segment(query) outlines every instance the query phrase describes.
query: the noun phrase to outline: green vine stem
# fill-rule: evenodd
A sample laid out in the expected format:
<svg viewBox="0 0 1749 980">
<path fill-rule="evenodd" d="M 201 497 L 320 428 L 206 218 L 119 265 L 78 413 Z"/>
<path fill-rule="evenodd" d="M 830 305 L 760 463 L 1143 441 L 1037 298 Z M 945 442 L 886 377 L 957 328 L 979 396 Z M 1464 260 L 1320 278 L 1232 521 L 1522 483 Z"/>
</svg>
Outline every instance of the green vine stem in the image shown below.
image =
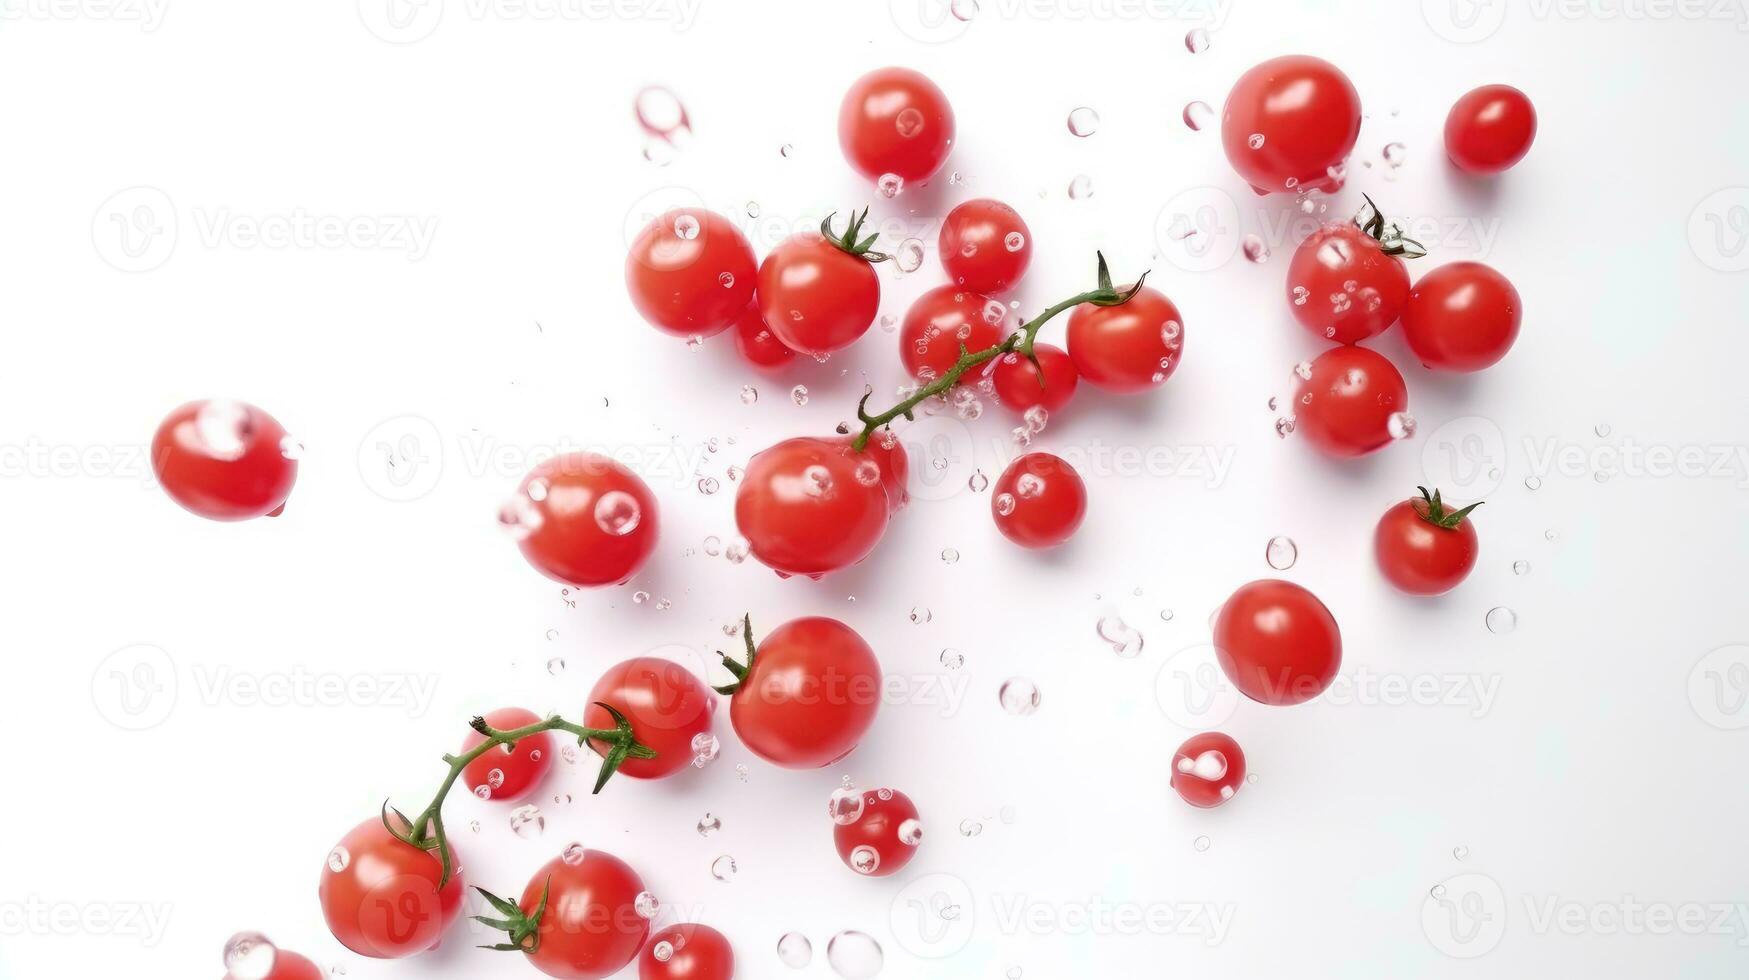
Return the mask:
<svg viewBox="0 0 1749 980">
<path fill-rule="evenodd" d="M 1146 271 L 1127 289 L 1120 290 L 1114 286 L 1103 253 L 1097 253 L 1097 289 L 1082 293 L 1053 305 L 1023 325 L 999 344 L 973 353 L 961 342 L 959 356 L 954 365 L 940 376 L 919 388 L 890 409 L 876 415 L 870 415 L 866 407 L 873 390 L 864 394 L 857 407 L 857 416 L 863 428 L 852 443 L 853 450 L 862 451 L 875 431 L 901 417 L 914 422 L 914 410 L 918 405 L 951 389 L 968 370 L 1006 354 L 1018 352 L 1039 366 L 1033 348 L 1037 333 L 1046 323 L 1061 313 L 1084 303 L 1107 307 L 1122 305 L 1139 292 L 1147 276 Z"/>
<path fill-rule="evenodd" d="M 432 801 L 413 820 L 384 802 L 382 814 L 383 824 L 390 834 L 409 845 L 429 851 L 437 851 L 442 865 L 440 888 L 448 884 L 454 870 L 454 857 L 443 822 L 441 808 L 448 794 L 467 766 L 486 753 L 500 747 L 513 748 L 518 741 L 546 731 L 562 731 L 577 736 L 579 747 L 592 741 L 606 743 L 611 746 L 605 754 L 592 793 L 599 793 L 607 781 L 627 758 L 649 759 L 656 756 L 655 751 L 637 742 L 628 721 L 620 711 L 605 703 L 597 702 L 616 721 L 613 729 L 587 728 L 554 715 L 536 723 L 509 730 L 494 729 L 480 715 L 470 719 L 470 727 L 485 738 L 480 744 L 458 755 L 446 754 L 443 758 L 450 769 Z M 388 817 L 393 812 L 402 826 L 398 828 Z"/>
<path fill-rule="evenodd" d="M 1404 236 L 1401 227 L 1394 222 L 1387 223 L 1383 213 L 1368 195 L 1362 194 L 1366 204 L 1355 216 L 1354 223 L 1367 235 L 1377 241 L 1385 254 L 1410 259 L 1424 257 L 1427 253 L 1426 248 L 1422 243 Z"/>
</svg>

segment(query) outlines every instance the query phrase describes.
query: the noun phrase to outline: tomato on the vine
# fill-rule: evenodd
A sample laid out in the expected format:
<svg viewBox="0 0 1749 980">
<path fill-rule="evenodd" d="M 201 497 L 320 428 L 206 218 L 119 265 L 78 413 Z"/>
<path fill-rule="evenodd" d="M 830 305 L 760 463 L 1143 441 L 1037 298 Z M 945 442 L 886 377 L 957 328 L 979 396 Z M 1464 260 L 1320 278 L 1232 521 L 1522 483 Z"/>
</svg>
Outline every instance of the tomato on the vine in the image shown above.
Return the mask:
<svg viewBox="0 0 1749 980">
<path fill-rule="evenodd" d="M 1037 365 L 1018 352 L 1011 352 L 996 359 L 990 373 L 993 388 L 999 403 L 1021 414 L 1036 407 L 1053 414 L 1071 401 L 1079 382 L 1079 374 L 1070 356 L 1060 348 L 1045 343 L 1035 343 L 1032 349 Z"/>
<path fill-rule="evenodd" d="M 701 207 L 672 209 L 651 221 L 632 242 L 625 264 L 625 277 L 630 298 L 641 316 L 663 332 L 680 337 L 709 337 L 729 327 L 754 296 L 756 266 L 754 254 L 745 236 L 726 217 Z"/>
<path fill-rule="evenodd" d="M 655 547 L 658 534 L 658 516 L 655 498 L 642 480 L 619 462 L 598 453 L 578 452 L 554 457 L 538 465 L 525 477 L 516 495 L 500 514 L 501 522 L 516 536 L 523 555 L 537 570 L 558 581 L 573 586 L 600 586 L 625 582 L 643 565 Z"/>
<path fill-rule="evenodd" d="M 1320 338 L 1350 345 L 1382 333 L 1398 319 L 1409 294 L 1409 276 L 1403 259 L 1386 251 L 1380 241 L 1350 221 L 1324 224 L 1301 243 L 1290 260 L 1286 285 L 1290 308 L 1299 323 Z"/>
<path fill-rule="evenodd" d="M 1068 353 L 1081 377 L 1093 386 L 1119 393 L 1139 392 L 1163 384 L 1177 368 L 1184 339 L 1183 319 L 1176 306 L 1164 294 L 1144 285 L 1128 301 L 1108 307 L 1084 302 L 1071 314 L 1067 329 Z"/>
<path fill-rule="evenodd" d="M 633 657 L 615 665 L 602 675 L 591 691 L 583 722 L 585 727 L 611 731 L 616 723 L 609 706 L 627 719 L 638 742 L 656 752 L 655 758 L 627 757 L 616 770 L 634 778 L 651 779 L 667 777 L 689 766 L 698 752 L 693 739 L 710 732 L 715 701 L 710 691 L 693 673 L 674 661 L 653 657 Z M 605 756 L 606 750 L 592 742 L 591 748 Z"/>
<path fill-rule="evenodd" d="M 766 325 L 757 302 L 747 307 L 735 321 L 734 337 L 737 350 L 741 357 L 756 368 L 769 371 L 777 371 L 789 365 L 796 353 L 781 341 Z"/>
<path fill-rule="evenodd" d="M 909 502 L 908 486 L 909 464 L 907 452 L 902 443 L 890 429 L 885 429 L 873 435 L 861 453 L 873 459 L 880 468 L 880 479 L 887 496 L 889 514 L 895 513 Z M 844 437 L 837 441 L 847 446 L 854 441 L 854 437 Z"/>
<path fill-rule="evenodd" d="M 1036 549 L 1054 547 L 1068 540 L 1080 526 L 1085 515 L 1087 502 L 1085 484 L 1073 467 L 1059 456 L 1035 451 L 1019 457 L 1005 469 L 992 488 L 992 513 L 998 529 L 1011 541 L 1024 547 Z"/>
<path fill-rule="evenodd" d="M 945 375 L 959 359 L 962 344 L 969 352 L 977 352 L 1000 343 L 1008 310 L 1003 304 L 961 286 L 948 284 L 934 287 L 920 295 L 907 310 L 899 330 L 900 358 L 905 369 L 912 377 L 928 382 Z"/>
<path fill-rule="evenodd" d="M 282 514 L 297 475 L 299 448 L 276 419 L 254 405 L 228 400 L 208 400 L 185 403 L 174 410 L 162 421 L 152 440 L 151 461 L 158 483 L 177 504 L 197 515 L 219 521 L 235 521 Z"/>
<path fill-rule="evenodd" d="M 860 810 L 847 822 L 834 821 L 834 842 L 840 857 L 848 867 L 860 874 L 872 877 L 885 877 L 902 870 L 914 857 L 922 838 L 922 828 L 917 807 L 905 793 L 895 790 L 883 788 L 863 793 Z"/>
<path fill-rule="evenodd" d="M 734 975 L 734 954 L 728 939 L 718 930 L 700 923 L 682 923 L 669 926 L 651 935 L 638 959 L 638 980 L 730 980 Z"/>
<path fill-rule="evenodd" d="M 783 241 L 765 257 L 758 270 L 757 301 L 765 325 L 785 346 L 795 351 L 821 357 L 851 344 L 870 328 L 880 308 L 880 283 L 872 265 L 886 256 L 870 251 L 876 236 L 857 240 L 867 216 L 866 208 L 861 215 L 852 215 L 843 236 L 834 238 L 830 229 L 831 215 L 823 221 L 819 232 L 800 232 Z"/>
<path fill-rule="evenodd" d="M 926 180 L 940 169 L 949 152 L 955 131 L 954 113 L 943 91 L 923 74 L 907 68 L 889 67 L 871 71 L 852 83 L 841 104 L 838 125 L 839 141 L 849 164 L 866 178 L 879 181 L 890 175 L 907 184 Z"/>
<path fill-rule="evenodd" d="M 1294 395 L 1295 427 L 1317 450 L 1336 457 L 1354 457 L 1373 452 L 1413 430 L 1407 415 L 1407 390 L 1401 374 L 1383 355 L 1359 346 L 1334 347 L 1296 370 L 1297 383 Z"/>
<path fill-rule="evenodd" d="M 1170 781 L 1172 787 L 1185 802 L 1200 808 L 1216 807 L 1230 799 L 1243 784 L 1246 772 L 1245 756 L 1236 740 L 1223 733 L 1210 731 L 1194 735 L 1181 744 L 1174 756 Z"/>
<path fill-rule="evenodd" d="M 1332 192 L 1342 185 L 1342 168 L 1357 139 L 1361 122 L 1361 99 L 1347 76 L 1331 63 L 1311 56 L 1292 55 L 1274 58 L 1254 66 L 1238 79 L 1227 98 L 1222 123 L 1222 141 L 1226 156 L 1236 172 L 1260 194 L 1315 189 Z"/>
<path fill-rule="evenodd" d="M 1449 112 L 1444 129 L 1444 139 L 1448 157 L 1459 169 L 1472 174 L 1490 175 L 1509 169 L 1526 156 L 1537 132 L 1537 114 L 1527 95 L 1517 88 L 1502 84 L 1491 84 L 1474 89 L 1458 99 Z"/>
<path fill-rule="evenodd" d="M 1032 252 L 1031 232 L 1025 222 L 1013 208 L 1001 201 L 982 198 L 963 202 L 952 209 L 944 220 L 938 239 L 940 257 L 945 270 L 955 284 L 977 293 L 992 294 L 1004 292 L 1014 287 L 1024 275 L 1030 263 Z"/>
<path fill-rule="evenodd" d="M 1297 705 L 1322 693 L 1335 678 L 1341 663 L 1341 636 L 1335 618 L 1316 596 L 1298 585 L 1280 580 L 1267 579 L 1250 582 L 1234 592 L 1216 614 L 1213 642 L 1223 672 L 1241 693 L 1262 704 Z"/>
<path fill-rule="evenodd" d="M 1376 526 L 1374 538 L 1375 557 L 1381 573 L 1395 588 L 1408 594 L 1424 596 L 1440 595 L 1453 589 L 1469 575 L 1478 560 L 1478 534 L 1468 516 L 1480 501 L 1456 510 L 1447 509 L 1437 488 L 1430 496 L 1426 488 L 1420 488 L 1422 497 L 1401 501 L 1386 511 Z"/>
<path fill-rule="evenodd" d="M 554 739 L 550 732 L 540 732 L 520 740 L 509 750 L 489 750 L 464 767 L 463 778 L 469 789 L 481 799 L 512 801 L 519 799 L 538 786 L 553 765 Z M 525 727 L 543 721 L 542 717 L 530 710 L 518 707 L 506 707 L 484 714 L 484 721 L 493 729 L 504 731 Z M 470 751 L 486 741 L 486 737 L 476 730 L 470 729 L 462 745 L 462 752 Z"/>
<path fill-rule="evenodd" d="M 849 440 L 798 436 L 778 443 L 751 457 L 737 491 L 735 510 L 737 527 L 753 556 L 782 575 L 803 575 L 815 578 L 865 559 L 885 533 L 891 507 L 880 461 L 868 453 L 852 450 Z"/>
<path fill-rule="evenodd" d="M 808 617 L 784 623 L 759 642 L 745 663 L 724 655 L 724 664 L 736 677 L 735 683 L 717 690 L 730 695 L 730 721 L 744 744 L 760 758 L 789 769 L 815 769 L 836 763 L 852 752 L 873 723 L 882 695 L 882 671 L 874 652 L 856 631 L 836 619 Z M 751 631 L 751 620 L 745 620 L 743 629 Z M 750 632 L 743 638 L 752 647 Z"/>
<path fill-rule="evenodd" d="M 348 832 L 328 855 L 320 880 L 319 899 L 327 926 L 341 944 L 363 957 L 398 958 L 418 953 L 437 945 L 443 931 L 456 919 L 462 907 L 465 887 L 459 862 L 441 888 L 443 870 L 440 855 L 405 842 L 390 833 L 383 820 L 394 820 L 403 833 L 411 829 L 392 811 L 381 817 L 371 817 Z"/>
<path fill-rule="evenodd" d="M 1504 357 L 1516 340 L 1522 320 L 1521 297 L 1511 282 L 1492 267 L 1478 262 L 1460 261 L 1436 267 L 1415 282 L 1402 315 L 1405 341 L 1423 364 L 1434 370 L 1470 372 L 1486 369 Z"/>
<path fill-rule="evenodd" d="M 643 880 L 628 864 L 611 854 L 573 844 L 536 871 L 516 904 L 480 889 L 493 914 L 474 917 L 483 924 L 505 932 L 508 940 L 490 948 L 507 951 L 522 951 L 536 969 L 561 980 L 599 980 L 620 971 L 637 956 L 649 932 L 649 920 L 638 912 L 638 897 L 644 890 Z"/>
</svg>

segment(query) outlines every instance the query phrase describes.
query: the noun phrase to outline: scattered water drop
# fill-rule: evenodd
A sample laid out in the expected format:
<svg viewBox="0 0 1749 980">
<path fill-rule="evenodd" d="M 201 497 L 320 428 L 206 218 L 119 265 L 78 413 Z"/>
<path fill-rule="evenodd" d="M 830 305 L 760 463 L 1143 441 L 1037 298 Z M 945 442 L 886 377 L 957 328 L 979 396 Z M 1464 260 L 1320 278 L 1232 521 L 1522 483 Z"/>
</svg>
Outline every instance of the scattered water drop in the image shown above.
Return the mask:
<svg viewBox="0 0 1749 980">
<path fill-rule="evenodd" d="M 635 897 L 634 908 L 637 914 L 646 920 L 654 918 L 659 910 L 659 903 L 656 897 L 650 891 L 642 891 Z"/>
<path fill-rule="evenodd" d="M 1462 861 L 1466 860 L 1469 852 L 1468 846 L 1459 845 L 1453 848 L 1452 854 L 1455 860 Z"/>
<path fill-rule="evenodd" d="M 526 804 L 512 810 L 509 819 L 510 827 L 516 835 L 525 839 L 533 839 L 544 833 L 545 823 L 544 816 L 536 805 Z"/>
<path fill-rule="evenodd" d="M 947 564 L 956 564 L 960 559 L 960 553 L 955 549 L 951 547 L 942 549 L 941 556 L 942 561 Z"/>
<path fill-rule="evenodd" d="M 868 875 L 875 873 L 880 865 L 880 853 L 874 848 L 867 845 L 859 845 L 851 851 L 848 863 L 853 870 L 861 874 Z"/>
<path fill-rule="evenodd" d="M 798 933 L 792 932 L 782 935 L 777 944 L 777 956 L 784 965 L 793 969 L 800 969 L 810 965 L 812 957 L 812 943 L 804 936 Z"/>
<path fill-rule="evenodd" d="M 1405 145 L 1400 142 L 1391 142 L 1384 146 L 1382 152 L 1382 158 L 1387 165 L 1393 168 L 1400 167 L 1404 162 L 1406 151 Z"/>
<path fill-rule="evenodd" d="M 648 135 L 672 144 L 683 139 L 690 134 L 690 121 L 687 111 L 677 95 L 664 86 L 647 86 L 639 91 L 634 98 L 634 110 L 638 123 Z"/>
<path fill-rule="evenodd" d="M 752 385 L 744 385 L 741 390 L 740 395 L 740 399 L 743 404 L 751 405 L 757 403 L 759 395 L 757 389 Z"/>
<path fill-rule="evenodd" d="M 797 384 L 791 391 L 791 401 L 798 406 L 805 406 L 809 400 L 809 389 L 804 385 Z"/>
<path fill-rule="evenodd" d="M 263 934 L 256 932 L 240 932 L 229 938 L 224 948 L 223 956 L 230 980 L 265 980 L 274 970 L 278 950 Z"/>
<path fill-rule="evenodd" d="M 701 837 L 708 837 L 713 833 L 721 829 L 722 825 L 721 819 L 708 811 L 698 822 L 696 828 Z"/>
<path fill-rule="evenodd" d="M 1206 852 L 1210 847 L 1212 842 L 1208 836 L 1197 836 L 1193 842 L 1193 847 L 1200 852 Z"/>
<path fill-rule="evenodd" d="M 1270 257 L 1271 253 L 1267 246 L 1260 237 L 1254 234 L 1247 234 L 1243 240 L 1242 247 L 1243 253 L 1248 260 L 1254 263 L 1262 263 Z"/>
<path fill-rule="evenodd" d="M 1393 440 L 1400 440 L 1410 438 L 1415 434 L 1417 423 L 1413 416 L 1406 412 L 1394 412 L 1387 418 L 1387 432 Z"/>
<path fill-rule="evenodd" d="M 1291 538 L 1284 536 L 1274 536 L 1266 543 L 1266 561 L 1271 568 L 1282 572 L 1293 567 L 1297 560 L 1297 545 Z"/>
<path fill-rule="evenodd" d="M 1026 241 L 1025 236 L 1017 231 L 1007 233 L 1004 239 L 1004 248 L 1010 252 L 1017 252 L 1024 248 Z"/>
<path fill-rule="evenodd" d="M 908 273 L 915 272 L 921 267 L 924 257 L 924 243 L 918 238 L 908 238 L 900 242 L 894 254 L 895 265 L 901 272 Z"/>
<path fill-rule="evenodd" d="M 878 193 L 883 197 L 889 199 L 895 198 L 902 192 L 904 185 L 903 178 L 894 173 L 885 173 L 879 177 L 876 184 Z"/>
<path fill-rule="evenodd" d="M 833 971 L 846 980 L 867 980 L 877 975 L 881 969 L 884 961 L 883 951 L 877 941 L 866 933 L 854 930 L 845 930 L 829 939 L 827 950 L 827 961 Z"/>
<path fill-rule="evenodd" d="M 1071 111 L 1067 118 L 1067 127 L 1074 136 L 1082 138 L 1088 137 L 1097 132 L 1100 121 L 1097 111 L 1089 107 L 1083 106 Z"/>
<path fill-rule="evenodd" d="M 1210 37 L 1206 29 L 1200 28 L 1190 30 L 1185 36 L 1184 41 L 1187 50 L 1194 55 L 1207 50 L 1210 44 Z"/>
<path fill-rule="evenodd" d="M 958 828 L 961 835 L 967 838 L 974 838 L 982 833 L 983 827 L 982 822 L 971 818 L 967 818 L 962 820 Z"/>
<path fill-rule="evenodd" d="M 988 477 L 980 470 L 975 470 L 968 480 L 968 488 L 975 493 L 980 493 L 987 489 L 989 482 Z"/>
<path fill-rule="evenodd" d="M 350 852 L 344 847 L 336 847 L 329 854 L 327 863 L 330 870 L 336 873 L 345 871 L 350 862 Z"/>
<path fill-rule="evenodd" d="M 586 859 L 587 849 L 579 842 L 572 842 L 563 849 L 560 856 L 562 861 L 568 865 L 575 866 L 580 864 Z"/>
<path fill-rule="evenodd" d="M 641 508 L 635 497 L 625 491 L 613 490 L 599 497 L 592 513 L 600 530 L 617 537 L 629 534 L 637 528 L 641 520 Z"/>
<path fill-rule="evenodd" d="M 1247 140 L 1247 144 L 1251 149 L 1256 150 L 1263 148 L 1265 144 L 1265 136 L 1261 133 L 1251 133 Z"/>
<path fill-rule="evenodd" d="M 1612 430 L 1610 424 L 1600 422 L 1594 428 L 1595 435 L 1601 438 L 1606 438 L 1610 435 Z"/>
<path fill-rule="evenodd" d="M 999 702 L 1007 713 L 1019 716 L 1029 715 L 1035 712 L 1040 705 L 1041 697 L 1039 689 L 1032 681 L 1022 677 L 1013 677 L 1003 682 L 999 690 Z"/>
<path fill-rule="evenodd" d="M 915 624 L 921 625 L 931 622 L 933 617 L 932 611 L 926 607 L 918 606 L 912 608 L 909 614 L 910 621 Z"/>
<path fill-rule="evenodd" d="M 1205 102 L 1199 100 L 1186 103 L 1182 113 L 1182 118 L 1185 125 L 1193 131 L 1200 131 L 1207 127 L 1214 119 L 1214 110 Z"/>
<path fill-rule="evenodd" d="M 953 648 L 944 648 L 940 655 L 940 663 L 949 670 L 957 670 L 964 664 L 965 658 L 962 652 Z"/>
<path fill-rule="evenodd" d="M 691 749 L 693 753 L 692 765 L 696 768 L 704 768 L 716 759 L 720 752 L 720 744 L 718 738 L 710 732 L 701 732 L 694 736 L 691 742 Z"/>
<path fill-rule="evenodd" d="M 1097 620 L 1096 631 L 1100 638 L 1106 641 L 1120 658 L 1130 659 L 1140 655 L 1144 645 L 1144 637 L 1140 631 L 1130 626 L 1117 615 L 1107 615 Z"/>
<path fill-rule="evenodd" d="M 1090 197 L 1094 193 L 1091 178 L 1086 175 L 1076 175 L 1071 181 L 1068 187 L 1068 196 L 1072 199 L 1078 200 Z"/>
<path fill-rule="evenodd" d="M 1496 634 L 1504 634 L 1512 632 L 1517 626 L 1517 614 L 1510 608 L 1501 606 L 1490 609 L 1486 614 L 1485 622 L 1489 631 Z"/>
<path fill-rule="evenodd" d="M 726 853 L 717 857 L 710 866 L 710 871 L 713 877 L 720 881 L 728 882 L 733 879 L 738 870 L 734 858 Z"/>
</svg>

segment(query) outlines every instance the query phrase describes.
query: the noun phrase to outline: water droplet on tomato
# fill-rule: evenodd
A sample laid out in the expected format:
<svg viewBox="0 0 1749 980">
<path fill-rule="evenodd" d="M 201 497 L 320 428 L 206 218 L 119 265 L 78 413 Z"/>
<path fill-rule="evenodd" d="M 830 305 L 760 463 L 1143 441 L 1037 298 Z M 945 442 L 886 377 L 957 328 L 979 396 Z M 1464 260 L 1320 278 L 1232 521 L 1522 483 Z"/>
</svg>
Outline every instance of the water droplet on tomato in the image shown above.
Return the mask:
<svg viewBox="0 0 1749 980">
<path fill-rule="evenodd" d="M 277 957 L 277 949 L 263 934 L 256 932 L 239 932 L 229 939 L 224 948 L 224 961 L 230 980 L 264 980 L 273 972 Z"/>
<path fill-rule="evenodd" d="M 636 530 L 642 520 L 641 507 L 635 497 L 624 491 L 614 490 L 602 495 L 597 501 L 593 513 L 596 523 L 601 530 L 612 536 L 624 536 Z"/>
</svg>

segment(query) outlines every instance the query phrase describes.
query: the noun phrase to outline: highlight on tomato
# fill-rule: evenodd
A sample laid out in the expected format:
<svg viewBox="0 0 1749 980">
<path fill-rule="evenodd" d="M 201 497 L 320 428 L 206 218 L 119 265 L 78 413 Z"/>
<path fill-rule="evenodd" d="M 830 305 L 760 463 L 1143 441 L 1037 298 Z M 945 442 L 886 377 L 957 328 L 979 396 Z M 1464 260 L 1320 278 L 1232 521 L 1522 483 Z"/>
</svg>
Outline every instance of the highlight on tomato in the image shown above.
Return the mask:
<svg viewBox="0 0 1749 980">
<path fill-rule="evenodd" d="M 1238 743 L 1227 734 L 1211 731 L 1194 735 L 1181 744 L 1174 755 L 1170 785 L 1185 802 L 1200 808 L 1208 808 L 1220 805 L 1233 797 L 1244 782 L 1246 771 L 1245 756 Z"/>
<path fill-rule="evenodd" d="M 1462 260 L 1437 267 L 1415 281 L 1403 313 L 1403 331 L 1406 342 L 1421 362 L 1430 369 L 1464 373 L 1486 369 L 1505 357 L 1517 339 L 1522 320 L 1522 302 L 1518 291 L 1504 275 L 1482 263 Z"/>
<path fill-rule="evenodd" d="M 1528 154 L 1537 132 L 1537 114 L 1528 96 L 1517 88 L 1502 84 L 1490 84 L 1471 90 L 1457 100 L 1449 111 L 1444 128 L 1444 142 L 1448 157 L 1459 170 L 1478 175 L 1493 175 L 1513 167 Z"/>
<path fill-rule="evenodd" d="M 1268 59 L 1245 72 L 1235 83 L 1225 103 L 1221 130 L 1224 152 L 1236 172 L 1260 194 L 1313 190 L 1333 192 L 1342 186 L 1345 162 L 1357 141 L 1362 115 L 1359 94 L 1345 74 L 1333 64 L 1312 56 L 1292 55 Z"/>
<path fill-rule="evenodd" d="M 1222 670 L 1240 692 L 1257 702 L 1273 705 L 1301 704 L 1323 692 L 1335 678 L 1341 663 L 1341 635 L 1335 618 L 1319 599 L 1301 586 L 1281 580 L 1266 579 L 1250 582 L 1234 592 L 1216 614 L 1213 641 Z"/>
<path fill-rule="evenodd" d="M 886 877 L 901 871 L 915 856 L 922 839 L 923 832 L 918 809 L 907 795 L 897 790 L 882 788 L 863 793 L 859 802 L 841 801 L 842 793 L 836 794 L 831 810 L 834 821 L 834 844 L 842 861 L 857 874 L 870 877 Z"/>
<path fill-rule="evenodd" d="M 1477 562 L 1479 551 L 1478 535 L 1468 515 L 1482 503 L 1478 501 L 1455 510 L 1449 509 L 1436 488 L 1430 495 L 1426 487 L 1419 487 L 1420 497 L 1401 501 L 1384 512 L 1374 531 L 1374 550 L 1376 562 L 1385 579 L 1398 590 L 1411 595 L 1432 596 L 1449 592 L 1467 578 Z"/>
<path fill-rule="evenodd" d="M 607 456 L 591 452 L 562 454 L 537 465 L 523 480 L 517 492 L 500 512 L 500 523 L 511 532 L 528 562 L 551 579 L 573 586 L 599 586 L 623 583 L 639 570 L 655 548 L 659 525 L 656 501 L 646 484 L 626 467 Z"/>
<path fill-rule="evenodd" d="M 655 328 L 676 337 L 711 337 L 732 325 L 754 296 L 756 267 L 753 250 L 742 232 L 724 216 L 704 208 L 692 207 L 670 210 L 652 220 L 634 239 L 629 249 L 624 272 L 629 295 L 639 314 Z"/>
<path fill-rule="evenodd" d="M 854 450 L 849 439 L 798 437 L 780 442 L 752 456 L 738 487 L 735 505 L 737 529 L 748 542 L 750 554 L 782 576 L 803 575 L 814 579 L 864 560 L 885 533 L 891 508 L 882 465 L 873 454 Z"/>
<path fill-rule="evenodd" d="M 735 959 L 730 941 L 718 930 L 700 923 L 678 923 L 652 933 L 638 958 L 638 980 L 731 980 L 734 974 Z"/>
<path fill-rule="evenodd" d="M 590 748 L 606 760 L 600 780 L 605 781 L 608 770 L 616 770 L 636 779 L 657 779 L 673 775 L 694 762 L 707 748 L 699 743 L 711 732 L 714 701 L 709 689 L 691 671 L 675 661 L 654 657 L 633 657 L 608 668 L 592 688 L 583 719 L 584 727 L 612 731 L 621 719 L 628 721 L 637 742 L 655 752 L 655 758 L 634 757 L 618 747 L 608 748 L 590 741 Z"/>
<path fill-rule="evenodd" d="M 650 930 L 649 919 L 639 911 L 639 896 L 645 893 L 643 881 L 630 866 L 612 854 L 572 844 L 536 871 L 515 903 L 478 887 L 491 912 L 473 917 L 481 924 L 505 933 L 506 939 L 487 948 L 500 951 L 524 953 L 530 963 L 543 973 L 561 980 L 599 980 L 620 971 L 638 955 Z"/>
<path fill-rule="evenodd" d="M 832 214 L 823 219 L 818 232 L 801 232 L 783 241 L 765 258 L 758 270 L 757 302 L 764 324 L 787 348 L 819 358 L 850 345 L 868 330 L 880 310 L 880 284 L 872 264 L 885 260 L 887 255 L 872 250 L 877 233 L 858 239 L 867 219 L 867 208 L 860 214 L 852 214 L 841 237 L 831 231 Z"/>
<path fill-rule="evenodd" d="M 949 153 L 955 132 L 954 113 L 943 91 L 919 71 L 900 67 L 879 68 L 860 77 L 851 85 L 841 103 L 838 124 L 839 142 L 849 164 L 866 178 L 879 184 L 889 198 L 907 185 L 925 181 L 939 171 Z"/>
<path fill-rule="evenodd" d="M 755 646 L 750 617 L 744 617 L 742 633 L 746 650 L 743 661 L 719 654 L 736 680 L 715 690 L 730 697 L 730 720 L 739 738 L 756 755 L 786 769 L 815 769 L 837 763 L 854 751 L 875 720 L 882 694 L 882 670 L 873 650 L 852 627 L 828 617 L 807 617 L 783 623 Z"/>
<path fill-rule="evenodd" d="M 371 958 L 401 958 L 436 946 L 444 930 L 456 920 L 462 907 L 465 888 L 459 859 L 446 880 L 443 861 L 436 852 L 425 850 L 395 836 L 411 834 L 411 824 L 399 814 L 386 809 L 382 816 L 369 818 L 348 832 L 328 854 L 319 885 L 319 900 L 327 926 L 339 942 L 354 953 Z M 389 832 L 392 821 L 397 833 Z"/>
<path fill-rule="evenodd" d="M 193 514 L 217 521 L 237 521 L 282 514 L 296 478 L 301 447 L 271 415 L 252 405 L 237 400 L 196 400 L 177 407 L 161 422 L 152 439 L 151 460 L 156 479 L 172 500 Z"/>
<path fill-rule="evenodd" d="M 1031 231 L 1020 215 L 1011 206 L 993 199 L 981 198 L 967 201 L 956 206 L 947 214 L 938 237 L 939 253 L 944 269 L 953 283 L 975 293 L 999 294 L 1015 287 L 1029 267 L 1032 255 Z"/>
</svg>

